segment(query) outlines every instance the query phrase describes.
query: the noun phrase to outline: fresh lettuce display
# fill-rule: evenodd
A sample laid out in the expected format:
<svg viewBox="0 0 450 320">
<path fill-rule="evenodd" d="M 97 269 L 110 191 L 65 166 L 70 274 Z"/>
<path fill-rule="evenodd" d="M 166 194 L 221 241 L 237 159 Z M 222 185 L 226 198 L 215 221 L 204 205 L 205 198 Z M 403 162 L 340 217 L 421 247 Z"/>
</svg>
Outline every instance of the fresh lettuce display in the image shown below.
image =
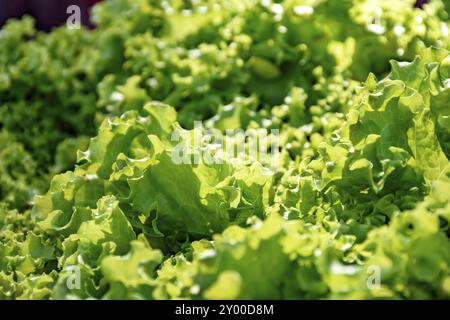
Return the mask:
<svg viewBox="0 0 450 320">
<path fill-rule="evenodd" d="M 193 1 L 108 0 L 96 6 L 91 14 L 97 28 L 73 30 L 62 26 L 47 34 L 36 31 L 31 17 L 9 22 L 0 33 L 0 299 L 450 299 L 450 49 L 448 1 L 431 0 L 418 9 L 414 1 L 306 0 L 249 0 Z M 206 138 L 211 131 L 225 135 L 230 131 L 268 132 L 268 139 L 261 142 L 262 157 L 248 156 L 248 141 L 227 134 L 226 143 L 245 144 L 244 152 L 232 157 L 220 151 L 217 142 Z M 272 144 L 276 134 L 279 144 Z"/>
</svg>

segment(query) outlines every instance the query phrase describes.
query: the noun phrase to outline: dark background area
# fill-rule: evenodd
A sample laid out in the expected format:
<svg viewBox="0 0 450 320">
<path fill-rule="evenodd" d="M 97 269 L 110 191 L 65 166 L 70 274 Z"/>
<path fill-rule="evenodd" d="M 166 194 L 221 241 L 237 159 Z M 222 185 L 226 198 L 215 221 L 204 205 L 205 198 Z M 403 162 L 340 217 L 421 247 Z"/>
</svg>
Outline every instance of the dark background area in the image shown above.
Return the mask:
<svg viewBox="0 0 450 320">
<path fill-rule="evenodd" d="M 89 19 L 89 8 L 101 0 L 0 0 L 0 27 L 10 18 L 20 18 L 22 15 L 27 14 L 33 16 L 36 20 L 36 25 L 38 29 L 45 31 L 49 31 L 54 27 L 63 24 L 69 16 L 66 11 L 70 5 L 78 5 L 81 10 L 81 20 L 84 25 L 91 27 Z"/>
</svg>

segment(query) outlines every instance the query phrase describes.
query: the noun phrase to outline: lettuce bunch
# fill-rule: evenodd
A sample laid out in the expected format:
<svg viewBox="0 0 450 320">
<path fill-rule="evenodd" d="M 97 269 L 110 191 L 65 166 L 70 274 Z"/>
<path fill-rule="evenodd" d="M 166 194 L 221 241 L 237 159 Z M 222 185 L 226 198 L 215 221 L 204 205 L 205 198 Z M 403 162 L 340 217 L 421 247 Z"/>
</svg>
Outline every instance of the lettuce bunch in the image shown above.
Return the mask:
<svg viewBox="0 0 450 320">
<path fill-rule="evenodd" d="M 63 26 L 46 35 L 35 30 L 31 17 L 8 23 L 0 32 L 0 299 L 448 299 L 450 295 L 450 197 L 450 68 L 449 17 L 445 1 L 434 0 L 417 9 L 413 1 L 297 0 L 146 1 L 110 0 L 96 6 L 91 14 L 97 26 L 94 30 L 69 30 Z M 202 140 L 198 146 L 191 142 L 213 128 L 224 133 L 228 130 L 278 130 L 280 142 L 274 168 L 275 154 L 256 159 L 241 153 L 235 160 L 219 152 L 211 141 Z M 173 160 L 181 145 L 189 161 L 180 163 Z"/>
</svg>

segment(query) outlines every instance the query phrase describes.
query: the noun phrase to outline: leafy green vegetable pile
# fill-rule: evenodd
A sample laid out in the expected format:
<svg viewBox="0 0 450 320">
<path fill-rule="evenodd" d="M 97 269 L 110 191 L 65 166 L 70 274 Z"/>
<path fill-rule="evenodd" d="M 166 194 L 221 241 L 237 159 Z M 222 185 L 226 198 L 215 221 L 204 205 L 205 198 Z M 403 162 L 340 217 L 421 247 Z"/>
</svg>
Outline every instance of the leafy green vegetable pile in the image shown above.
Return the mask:
<svg viewBox="0 0 450 320">
<path fill-rule="evenodd" d="M 110 0 L 96 6 L 92 14 L 96 30 L 71 30 L 63 26 L 47 34 L 36 31 L 30 17 L 8 23 L 0 32 L 0 299 L 374 299 L 450 299 L 450 24 L 448 0 L 431 0 L 421 8 L 414 8 L 415 1 L 367 0 Z M 226 130 L 249 129 L 279 130 L 279 167 L 269 167 L 272 154 L 259 161 L 241 154 L 238 162 L 224 157 L 220 163 L 174 163 L 173 150 L 209 129 Z M 214 144 L 203 141 L 187 151 L 193 156 L 200 149 L 215 154 Z M 202 128 L 194 127 L 195 121 L 202 121 Z"/>
</svg>

